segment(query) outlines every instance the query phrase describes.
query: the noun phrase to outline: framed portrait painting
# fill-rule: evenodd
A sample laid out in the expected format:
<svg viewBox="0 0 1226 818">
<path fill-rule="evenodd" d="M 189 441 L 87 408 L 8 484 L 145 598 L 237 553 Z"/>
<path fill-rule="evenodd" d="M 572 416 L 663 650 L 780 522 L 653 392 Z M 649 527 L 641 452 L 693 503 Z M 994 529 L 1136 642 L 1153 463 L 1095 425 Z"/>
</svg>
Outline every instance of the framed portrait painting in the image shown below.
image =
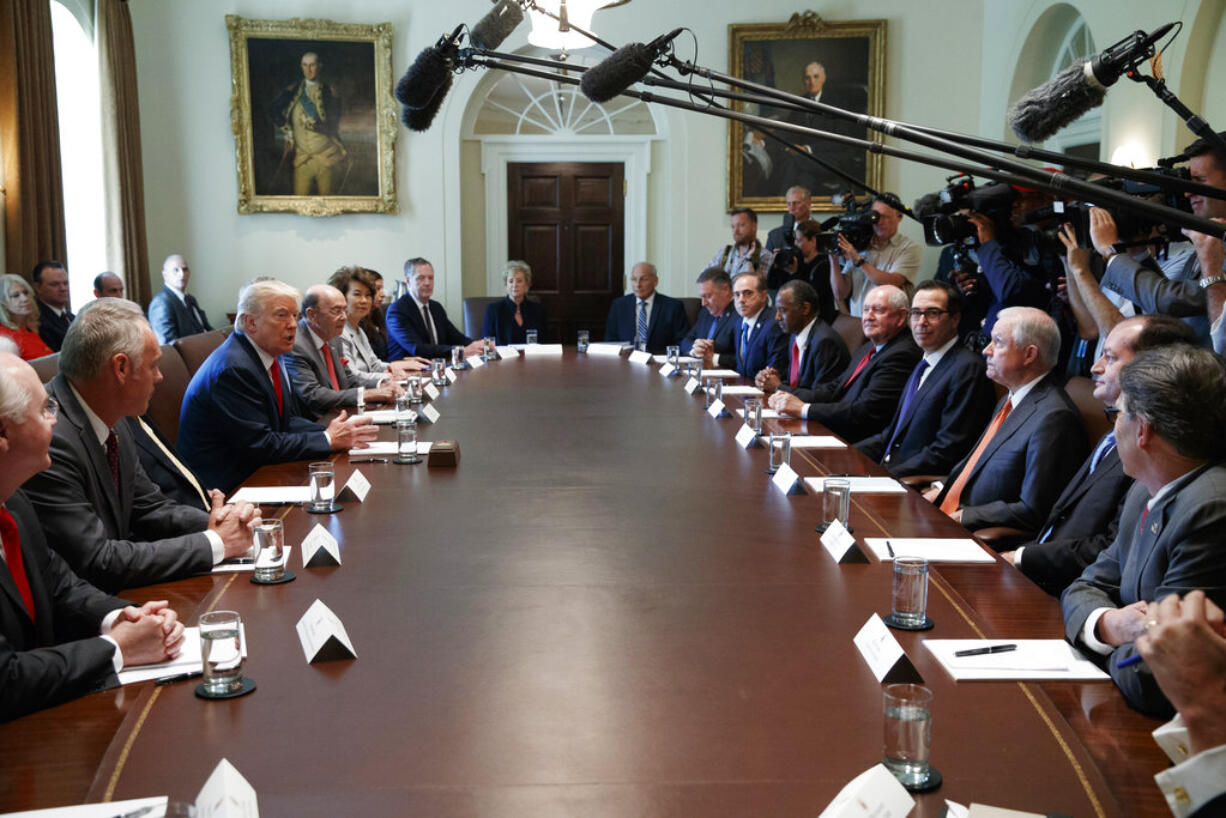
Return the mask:
<svg viewBox="0 0 1226 818">
<path fill-rule="evenodd" d="M 861 114 L 883 116 L 886 20 L 829 22 L 810 11 L 794 14 L 786 24 L 730 24 L 729 29 L 729 67 L 734 76 Z M 765 212 L 785 211 L 785 191 L 797 183 L 813 191 L 813 210 L 839 210 L 831 201 L 831 196 L 849 190 L 863 201 L 864 189 L 849 182 L 848 177 L 877 189 L 881 179 L 881 155 L 814 136 L 779 130 L 773 132 L 791 144 L 788 148 L 761 129 L 730 121 L 728 149 L 728 207 L 748 206 Z M 736 102 L 737 111 L 861 139 L 880 140 L 880 135 L 826 113 L 789 111 L 771 106 Z"/>
<path fill-rule="evenodd" d="M 231 121 L 236 143 L 239 213 L 290 212 L 316 216 L 353 212 L 395 213 L 398 209 L 394 178 L 397 116 L 391 89 L 391 24 L 343 24 L 321 19 L 255 20 L 227 14 L 232 72 Z"/>
</svg>

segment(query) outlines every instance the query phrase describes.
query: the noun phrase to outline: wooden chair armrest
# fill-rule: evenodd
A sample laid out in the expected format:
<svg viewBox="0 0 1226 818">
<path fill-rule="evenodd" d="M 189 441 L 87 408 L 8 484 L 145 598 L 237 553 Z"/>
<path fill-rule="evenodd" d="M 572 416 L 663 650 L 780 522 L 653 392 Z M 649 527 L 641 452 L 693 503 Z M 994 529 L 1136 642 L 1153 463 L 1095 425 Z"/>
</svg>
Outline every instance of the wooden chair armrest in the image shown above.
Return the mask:
<svg viewBox="0 0 1226 818">
<path fill-rule="evenodd" d="M 994 526 L 973 531 L 974 536 L 994 550 L 998 552 L 1011 550 L 1017 546 L 1030 541 L 1034 539 L 1036 532 L 1003 526 Z"/>
</svg>

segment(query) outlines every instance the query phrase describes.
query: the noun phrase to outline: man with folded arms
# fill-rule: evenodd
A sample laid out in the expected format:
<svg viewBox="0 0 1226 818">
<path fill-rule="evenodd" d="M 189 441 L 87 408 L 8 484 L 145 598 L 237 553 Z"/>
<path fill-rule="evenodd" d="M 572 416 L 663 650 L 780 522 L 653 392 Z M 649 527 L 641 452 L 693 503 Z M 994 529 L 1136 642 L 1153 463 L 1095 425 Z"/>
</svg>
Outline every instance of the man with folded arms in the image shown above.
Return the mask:
<svg viewBox="0 0 1226 818">
<path fill-rule="evenodd" d="M 732 368 L 747 378 L 752 378 L 765 367 L 783 368 L 786 364 L 785 337 L 776 318 L 768 307 L 769 300 L 764 276 L 755 272 L 745 272 L 736 276 L 733 282 L 733 295 L 735 308 L 741 319 L 735 325 L 733 352 L 716 355 L 713 344 L 704 348 L 703 368 Z"/>
<path fill-rule="evenodd" d="M 1226 561 L 1222 557 L 1222 533 L 1226 528 L 1226 450 L 1226 374 L 1219 359 L 1208 350 L 1177 344 L 1143 352 L 1122 369 L 1114 433 L 1124 471 L 1136 481 L 1125 499 L 1116 538 L 1061 596 L 1067 639 L 1100 659 L 1131 706 L 1156 717 L 1170 717 L 1172 708 L 1145 664 L 1120 667 L 1136 650 L 1135 640 L 1143 633 L 1154 603 L 1170 594 L 1202 590 L 1219 608 L 1226 600 Z"/>
<path fill-rule="evenodd" d="M 958 327 L 961 316 L 961 298 L 956 288 L 944 281 L 926 281 L 917 286 L 910 313 L 911 333 L 924 355 L 909 376 L 891 423 L 879 433 L 859 442 L 856 446 L 866 456 L 882 464 L 896 477 L 915 475 L 945 475 L 969 452 L 991 415 L 994 396 L 990 382 L 984 377 L 985 365 L 983 358 L 958 343 Z"/>
<path fill-rule="evenodd" d="M 704 360 L 735 352 L 735 334 L 740 322 L 733 304 L 732 281 L 730 275 L 719 267 L 708 267 L 697 278 L 699 296 L 702 306 L 695 324 L 683 338 L 680 344 L 682 353 Z"/>
<path fill-rule="evenodd" d="M 0 352 L 0 588 L 0 678 L 4 678 L 4 695 L 0 697 L 0 721 L 8 721 L 37 710 L 67 701 L 114 682 L 115 674 L 126 665 L 157 663 L 178 655 L 184 629 L 165 601 L 150 602 L 139 608 L 103 592 L 77 577 L 57 554 L 48 548 L 36 513 L 18 487 L 49 465 L 48 450 L 56 415 L 56 405 L 48 399 L 34 370 L 12 353 Z"/>
<path fill-rule="evenodd" d="M 300 320 L 292 351 L 288 359 L 290 377 L 296 394 L 304 406 L 317 417 L 340 408 L 391 401 L 401 391 L 396 384 L 391 382 L 389 373 L 357 373 L 340 356 L 334 340 L 340 337 L 347 319 L 345 296 L 336 288 L 323 283 L 309 288 L 303 301 L 304 317 Z"/>
<path fill-rule="evenodd" d="M 1049 593 L 1057 597 L 1115 539 L 1120 506 L 1133 481 L 1123 470 L 1113 432 L 1108 432 L 1097 443 L 1077 473 L 1060 494 L 1036 540 L 1001 555 Z M 1185 323 L 1171 316 L 1143 315 L 1126 319 L 1115 326 L 1107 336 L 1102 354 L 1091 370 L 1095 383 L 1094 397 L 1108 407 L 1114 407 L 1119 397 L 1119 371 L 1142 351 L 1174 343 L 1196 344 L 1196 333 Z"/>
<path fill-rule="evenodd" d="M 102 589 L 113 590 L 171 580 L 208 571 L 221 560 L 249 553 L 252 541 L 251 526 L 259 517 L 251 504 L 225 507 L 222 492 L 211 492 L 211 511 L 170 501 L 146 475 L 124 418 L 144 415 L 161 375 L 157 364 L 162 352 L 150 326 L 135 303 L 117 299 L 103 299 L 87 304 L 68 329 L 59 358 L 60 371 L 47 388 L 60 407 L 60 418 L 50 445 L 51 467 L 30 479 L 24 490 L 36 509 L 49 542 L 79 576 Z"/>
<path fill-rule="evenodd" d="M 786 370 L 782 371 L 769 366 L 755 375 L 756 386 L 767 393 L 777 391 L 794 392 L 801 389 L 813 389 L 837 377 L 849 362 L 849 353 L 842 339 L 819 315 L 820 303 L 817 291 L 808 283 L 800 280 L 793 280 L 783 285 L 777 293 L 777 318 L 784 332 L 788 334 L 785 342 Z"/>
<path fill-rule="evenodd" d="M 191 378 L 183 401 L 177 445 L 188 465 L 205 484 L 231 491 L 262 465 L 326 457 L 332 452 L 366 447 L 378 434 L 368 417 L 349 417 L 343 409 L 326 427 L 307 418 L 288 381 L 283 358 L 294 348 L 301 295 L 295 288 L 270 278 L 251 282 L 240 291 L 234 332 L 206 360 Z"/>
<path fill-rule="evenodd" d="M 991 342 L 984 350 L 989 378 L 1009 390 L 997 405 L 996 413 L 969 456 L 950 473 L 942 488 L 932 488 L 924 495 L 949 516 L 971 530 L 997 525 L 1035 531 L 1046 518 L 1057 496 L 1087 453 L 1088 445 L 1079 412 L 1063 389 L 1048 376 L 1060 358 L 1060 333 L 1053 319 L 1039 308 L 1013 307 L 1002 310 L 992 331 Z"/>
<path fill-rule="evenodd" d="M 770 399 L 770 406 L 782 415 L 818 421 L 844 440 L 854 443 L 881 430 L 889 421 L 896 408 L 903 388 L 921 354 L 908 329 L 908 298 L 901 289 L 892 285 L 880 285 L 865 297 L 861 324 L 868 341 L 853 354 L 850 362 L 839 377 L 810 389 L 798 389 L 792 393 L 778 391 Z"/>
</svg>

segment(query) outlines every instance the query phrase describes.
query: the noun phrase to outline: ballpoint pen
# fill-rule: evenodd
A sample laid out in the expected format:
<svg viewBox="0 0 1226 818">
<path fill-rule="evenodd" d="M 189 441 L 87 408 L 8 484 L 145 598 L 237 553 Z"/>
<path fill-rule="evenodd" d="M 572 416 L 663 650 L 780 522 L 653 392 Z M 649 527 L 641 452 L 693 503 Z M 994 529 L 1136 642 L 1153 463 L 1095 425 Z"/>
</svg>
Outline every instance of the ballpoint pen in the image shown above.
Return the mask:
<svg viewBox="0 0 1226 818">
<path fill-rule="evenodd" d="M 1134 654 L 1122 660 L 1117 664 L 1117 668 L 1124 668 L 1132 666 L 1143 661 L 1143 658 L 1140 653 L 1134 653 Z"/>
<path fill-rule="evenodd" d="M 886 538 L 885 543 L 889 557 L 892 559 L 896 556 L 891 544 L 889 540 Z"/>
<path fill-rule="evenodd" d="M 186 680 L 202 676 L 202 670 L 196 670 L 157 678 L 155 681 L 155 686 L 161 686 L 173 683 L 179 681 Z"/>
<path fill-rule="evenodd" d="M 1000 653 L 1013 651 L 1017 649 L 1017 645 L 1011 643 L 957 651 L 954 654 L 955 657 L 965 657 Z"/>
</svg>

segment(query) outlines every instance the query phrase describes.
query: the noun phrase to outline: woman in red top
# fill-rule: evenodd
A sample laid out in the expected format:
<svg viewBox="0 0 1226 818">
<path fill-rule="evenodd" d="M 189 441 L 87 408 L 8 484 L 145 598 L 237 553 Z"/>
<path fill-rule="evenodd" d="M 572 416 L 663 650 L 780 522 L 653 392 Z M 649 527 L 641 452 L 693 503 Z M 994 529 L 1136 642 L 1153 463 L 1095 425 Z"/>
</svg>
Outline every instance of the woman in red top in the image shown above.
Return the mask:
<svg viewBox="0 0 1226 818">
<path fill-rule="evenodd" d="M 22 277 L 11 274 L 0 275 L 0 292 L 4 296 L 0 301 L 0 334 L 13 340 L 18 346 L 18 351 L 21 358 L 27 360 L 53 354 L 53 352 L 42 339 L 38 332 L 38 310 L 34 301 L 35 296 L 31 287 Z"/>
</svg>

